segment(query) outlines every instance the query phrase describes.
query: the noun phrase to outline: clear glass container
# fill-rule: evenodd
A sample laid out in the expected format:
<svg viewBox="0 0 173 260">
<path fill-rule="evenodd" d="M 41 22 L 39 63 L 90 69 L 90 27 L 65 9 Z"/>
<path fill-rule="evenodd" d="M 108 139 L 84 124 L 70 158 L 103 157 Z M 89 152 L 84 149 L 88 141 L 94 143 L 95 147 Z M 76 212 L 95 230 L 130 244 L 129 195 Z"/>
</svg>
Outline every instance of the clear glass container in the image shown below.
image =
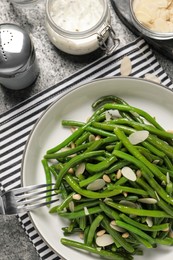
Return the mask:
<svg viewBox="0 0 173 260">
<path fill-rule="evenodd" d="M 166 40 L 173 39 L 173 32 L 160 32 L 152 30 L 143 25 L 137 18 L 133 8 L 136 0 L 130 0 L 130 4 L 129 2 L 130 7 L 131 17 L 133 24 L 136 28 L 140 32 L 144 35 L 150 38 L 156 39 L 159 40 Z"/>
<path fill-rule="evenodd" d="M 59 49 L 67 53 L 75 55 L 81 55 L 90 53 L 94 51 L 99 48 L 105 50 L 106 54 L 112 53 L 119 44 L 119 40 L 115 38 L 115 33 L 111 26 L 111 20 L 110 13 L 107 0 L 89 0 L 85 1 L 77 0 L 46 0 L 46 27 L 47 33 L 51 42 Z M 107 40 L 109 36 L 112 40 L 112 44 L 108 47 L 106 40 Z"/>
<path fill-rule="evenodd" d="M 30 5 L 34 4 L 40 1 L 41 0 L 10 0 L 10 1 L 12 4 L 20 7 L 20 6 L 23 7 L 30 7 Z"/>
</svg>

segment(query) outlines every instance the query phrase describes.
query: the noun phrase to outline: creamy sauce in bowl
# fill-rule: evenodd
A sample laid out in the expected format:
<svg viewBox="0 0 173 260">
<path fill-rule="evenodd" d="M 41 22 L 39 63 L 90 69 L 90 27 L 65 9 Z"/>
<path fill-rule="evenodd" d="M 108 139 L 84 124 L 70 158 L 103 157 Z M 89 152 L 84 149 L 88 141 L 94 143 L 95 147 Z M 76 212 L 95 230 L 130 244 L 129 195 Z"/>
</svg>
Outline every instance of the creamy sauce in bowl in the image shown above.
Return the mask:
<svg viewBox="0 0 173 260">
<path fill-rule="evenodd" d="M 59 1 L 54 1 L 51 7 L 51 16 L 56 25 L 64 30 L 74 32 L 80 32 L 88 30 L 93 27 L 98 23 L 101 18 L 103 14 L 104 8 L 102 1 L 98 0 L 89 0 L 85 1 L 77 0 L 69 0 L 71 1 L 63 0 L 57 0 Z"/>
</svg>

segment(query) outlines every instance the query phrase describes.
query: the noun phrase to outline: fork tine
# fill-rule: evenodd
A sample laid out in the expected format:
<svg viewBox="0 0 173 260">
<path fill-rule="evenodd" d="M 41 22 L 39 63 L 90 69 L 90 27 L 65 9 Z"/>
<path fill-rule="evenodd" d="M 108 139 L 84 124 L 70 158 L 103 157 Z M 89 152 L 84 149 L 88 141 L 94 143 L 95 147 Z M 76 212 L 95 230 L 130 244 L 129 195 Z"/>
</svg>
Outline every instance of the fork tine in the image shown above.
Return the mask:
<svg viewBox="0 0 173 260">
<path fill-rule="evenodd" d="M 29 193 L 24 193 L 23 195 L 23 192 L 21 196 L 21 194 L 15 194 L 15 197 L 17 202 L 24 199 L 28 199 L 33 197 L 39 195 L 46 193 L 47 193 L 57 190 L 53 188 L 51 189 L 46 189 L 41 191 Z"/>
<path fill-rule="evenodd" d="M 40 203 L 32 205 L 28 205 L 20 208 L 18 209 L 18 213 L 23 213 L 24 211 L 27 212 L 25 211 L 30 211 L 38 208 L 41 207 L 52 204 L 53 203 L 58 201 L 60 199 L 54 199 L 56 200 L 52 200 L 48 202 L 47 201 Z"/>
<path fill-rule="evenodd" d="M 52 184 L 45 184 L 31 185 L 26 187 L 22 187 L 14 189 L 13 188 L 13 192 L 15 195 L 19 195 L 25 192 L 31 192 L 31 191 L 39 189 L 44 188 L 55 185 L 55 183 L 50 183 Z"/>
<path fill-rule="evenodd" d="M 57 194 L 48 194 L 50 195 L 46 195 L 41 197 L 42 196 L 35 198 L 31 199 L 23 200 L 17 202 L 17 206 L 25 206 L 28 207 L 26 206 L 32 203 L 39 202 L 40 200 L 40 202 L 44 199 L 46 199 L 52 197 L 57 196 Z"/>
</svg>

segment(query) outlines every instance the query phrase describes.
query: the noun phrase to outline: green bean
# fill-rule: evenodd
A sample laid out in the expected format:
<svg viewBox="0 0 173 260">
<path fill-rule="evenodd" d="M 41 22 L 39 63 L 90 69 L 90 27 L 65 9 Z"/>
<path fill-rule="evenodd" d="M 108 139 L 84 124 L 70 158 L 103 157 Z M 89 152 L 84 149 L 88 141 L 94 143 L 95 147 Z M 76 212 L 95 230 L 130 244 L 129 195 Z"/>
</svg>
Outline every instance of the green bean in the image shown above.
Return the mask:
<svg viewBox="0 0 173 260">
<path fill-rule="evenodd" d="M 93 109 L 97 109 L 99 107 L 104 105 L 105 104 L 110 103 L 114 103 L 128 105 L 128 103 L 122 99 L 116 96 L 110 95 L 106 96 L 100 98 L 93 103 L 92 106 Z M 133 119 L 140 122 L 143 122 L 143 120 L 137 115 L 130 111 L 124 112 L 120 111 L 121 116 L 127 118 L 129 120 Z"/>
<path fill-rule="evenodd" d="M 103 198 L 112 197 L 118 194 L 122 193 L 121 187 L 120 189 L 118 189 L 111 191 L 96 192 L 83 189 L 81 189 L 75 181 L 70 175 L 66 175 L 65 178 L 65 179 L 70 186 L 71 186 L 73 190 L 82 195 L 88 198 L 92 198 L 99 199 Z"/>
<path fill-rule="evenodd" d="M 116 223 L 116 225 L 125 229 L 136 234 L 141 237 L 147 240 L 148 240 L 149 243 L 153 244 L 155 243 L 154 239 L 144 232 L 138 228 L 134 226 L 131 225 L 119 220 L 117 220 Z"/>
<path fill-rule="evenodd" d="M 89 230 L 86 243 L 88 246 L 92 246 L 94 237 L 96 230 L 99 226 L 103 218 L 103 215 L 99 214 L 94 220 L 91 225 Z"/>
<path fill-rule="evenodd" d="M 46 183 L 50 186 L 47 186 L 47 190 L 48 190 L 46 194 L 47 198 L 46 199 L 47 202 L 50 202 L 51 200 L 52 190 L 51 192 L 52 187 L 51 182 L 52 184 L 52 176 L 50 172 L 50 169 L 48 163 L 46 159 L 42 159 L 42 163 L 44 170 L 46 178 Z M 49 203 L 48 206 L 49 207 L 50 207 Z"/>
<path fill-rule="evenodd" d="M 128 160 L 131 162 L 132 162 L 138 166 L 142 171 L 143 176 L 144 176 L 156 193 L 157 192 L 163 199 L 164 200 L 170 204 L 173 205 L 173 200 L 171 198 L 163 189 L 153 178 L 153 176 L 149 169 L 150 168 L 145 167 L 145 165 L 141 162 L 132 156 L 127 154 L 120 151 L 115 151 L 114 154 L 118 157 Z M 173 213 L 172 214 L 173 216 Z"/>
<path fill-rule="evenodd" d="M 154 146 L 162 151 L 171 159 L 173 159 L 173 147 L 171 146 L 163 140 L 159 139 L 157 136 L 153 135 L 149 135 L 149 137 L 147 139 L 148 142 Z"/>
<path fill-rule="evenodd" d="M 88 123 L 86 124 L 80 128 L 79 128 L 68 137 L 62 142 L 56 146 L 48 150 L 47 153 L 48 154 L 54 153 L 58 151 L 69 144 L 70 143 L 76 139 L 83 133 L 90 123 Z"/>
<path fill-rule="evenodd" d="M 85 179 L 80 181 L 79 184 L 79 185 L 81 188 L 86 186 L 99 178 L 100 178 L 104 175 L 104 171 L 102 172 L 96 173 L 93 175 Z"/>
<path fill-rule="evenodd" d="M 87 208 L 99 205 L 99 201 L 98 200 L 95 200 L 91 201 L 78 204 L 80 205 L 75 205 L 74 209 L 74 213 L 75 211 L 79 211 L 82 210 L 85 206 Z"/>
<path fill-rule="evenodd" d="M 65 200 L 63 200 L 63 201 L 57 208 L 57 212 L 61 211 L 67 207 L 68 207 L 70 202 L 73 200 L 73 196 L 75 193 L 76 192 L 72 192 L 72 194 L 71 192 Z"/>
<path fill-rule="evenodd" d="M 118 188 L 122 190 L 122 192 L 127 192 L 135 194 L 144 195 L 142 196 L 147 196 L 148 194 L 148 192 L 144 191 L 145 190 L 130 187 L 126 186 L 117 185 L 115 184 L 116 185 L 112 184 L 114 185 L 109 185 L 108 190 L 111 190 L 118 189 Z"/>
<path fill-rule="evenodd" d="M 166 177 L 165 176 L 156 166 L 151 163 L 143 156 L 141 154 L 130 142 L 126 136 L 121 130 L 117 128 L 117 130 L 115 127 L 114 131 L 115 133 L 118 137 L 123 143 L 130 153 L 138 159 L 148 167 L 152 172 L 154 174 L 162 181 L 166 181 Z"/>
<path fill-rule="evenodd" d="M 102 202 L 99 203 L 100 207 L 103 211 L 110 219 L 114 219 L 115 220 L 120 219 L 119 213 L 118 212 L 114 210 L 110 207 L 104 203 Z"/>
<path fill-rule="evenodd" d="M 113 164 L 109 169 L 106 169 L 105 173 L 108 174 L 112 173 L 124 167 L 125 166 L 129 165 L 130 164 L 129 161 L 125 160 L 121 160 L 123 161 L 118 161 L 118 162 Z"/>
<path fill-rule="evenodd" d="M 122 254 L 116 253 L 114 253 L 110 251 L 104 250 L 103 249 L 99 250 L 98 249 L 87 245 L 80 242 L 75 242 L 77 241 L 70 240 L 63 238 L 62 237 L 61 242 L 62 244 L 67 246 L 69 247 L 73 247 L 85 250 L 90 252 L 101 256 L 107 258 L 105 259 L 116 260 L 114 259 L 119 260 L 128 260 L 132 259 L 127 256 L 126 257 L 121 255 Z"/>
<path fill-rule="evenodd" d="M 141 109 L 131 106 L 118 104 L 105 104 L 103 107 L 104 109 L 109 110 L 109 109 L 113 109 L 121 111 L 128 111 L 136 113 L 140 115 L 141 116 L 150 123 L 157 128 L 161 130 L 164 130 L 156 121 L 151 115 L 146 112 Z"/>
<path fill-rule="evenodd" d="M 90 145 L 91 147 L 91 143 L 85 143 L 87 144 L 83 144 L 74 148 L 72 148 L 62 152 L 54 153 L 44 155 L 44 158 L 47 159 L 57 159 L 66 157 L 77 153 L 78 152 L 85 151 Z"/>
<path fill-rule="evenodd" d="M 146 142 L 148 141 L 144 141 L 143 140 L 142 145 L 146 148 L 151 152 L 157 156 L 161 157 L 161 158 L 165 157 L 165 153 L 162 151 L 159 150 L 161 149 L 158 149 L 150 143 Z M 150 139 L 150 136 L 149 137 Z"/>
<path fill-rule="evenodd" d="M 173 238 L 169 238 L 167 237 L 163 239 L 156 238 L 156 240 L 155 238 L 156 243 L 163 245 L 165 245 L 172 246 L 173 244 Z"/>
<path fill-rule="evenodd" d="M 90 215 L 102 212 L 101 208 L 98 206 L 90 208 L 87 209 L 88 213 L 86 214 L 85 210 L 84 209 L 76 212 L 58 212 L 58 214 L 62 217 L 64 217 L 70 219 L 74 219 L 86 216 L 88 214 L 89 215 Z"/>
<path fill-rule="evenodd" d="M 107 217 L 105 216 L 102 221 L 102 224 L 103 226 L 110 235 L 114 238 L 115 242 L 119 243 L 125 250 L 128 250 L 126 251 L 132 253 L 134 252 L 134 248 L 121 236 L 119 232 L 111 228 L 110 223 Z"/>
<path fill-rule="evenodd" d="M 138 216 L 143 216 L 154 217 L 158 218 L 163 217 L 173 218 L 173 217 L 163 211 L 159 210 L 151 210 L 141 209 L 133 208 L 119 204 L 116 203 L 108 200 L 104 202 L 106 203 L 106 204 L 126 214 L 127 214 L 131 215 L 130 214 Z"/>
<path fill-rule="evenodd" d="M 79 137 L 75 142 L 75 145 L 78 146 L 82 144 L 87 141 L 91 133 L 87 131 L 86 131 L 80 136 Z"/>
<path fill-rule="evenodd" d="M 132 232 L 131 231 L 131 235 L 135 238 L 136 238 L 136 240 L 140 242 L 142 244 L 147 248 L 153 248 L 153 245 L 147 240 L 143 238 Z"/>
<path fill-rule="evenodd" d="M 169 228 L 169 223 L 166 223 L 158 225 L 154 225 L 150 227 L 147 225 L 140 223 L 129 217 L 124 214 L 120 214 L 120 218 L 125 222 L 133 226 L 145 231 L 162 231 L 168 228 Z"/>
<path fill-rule="evenodd" d="M 61 181 L 64 176 L 70 168 L 75 166 L 82 161 L 84 161 L 86 159 L 96 156 L 103 155 L 104 153 L 104 151 L 96 151 L 91 152 L 83 154 L 78 155 L 74 157 L 68 162 L 64 165 L 64 166 L 60 171 L 57 178 L 56 183 L 56 188 L 59 188 Z"/>
<path fill-rule="evenodd" d="M 156 191 L 151 188 L 142 178 L 137 178 L 137 180 L 136 180 L 138 184 L 144 188 L 153 199 L 154 197 L 157 201 L 157 205 L 163 210 L 172 216 L 173 216 L 173 208 L 168 204 L 160 198 L 159 197 Z"/>
<path fill-rule="evenodd" d="M 79 220 L 79 226 L 82 231 L 84 231 L 86 227 L 87 223 L 87 221 L 86 216 L 82 216 L 84 217 L 80 217 Z"/>
<path fill-rule="evenodd" d="M 157 135 L 159 137 L 163 137 L 173 139 L 173 134 L 165 131 L 166 130 L 161 130 L 157 128 L 150 125 L 140 123 L 130 120 L 132 121 L 130 121 L 126 119 L 121 118 L 119 119 L 109 121 L 111 125 L 112 124 L 115 124 L 116 127 L 116 124 L 125 125 L 123 124 L 128 125 L 132 127 L 137 130 L 146 130 L 153 134 Z"/>
<path fill-rule="evenodd" d="M 116 157 L 112 155 L 112 156 L 97 164 L 86 163 L 86 169 L 89 173 L 94 174 L 98 172 L 104 171 L 105 170 L 109 168 L 109 166 L 111 166 L 116 160 L 117 162 L 117 158 Z"/>
</svg>

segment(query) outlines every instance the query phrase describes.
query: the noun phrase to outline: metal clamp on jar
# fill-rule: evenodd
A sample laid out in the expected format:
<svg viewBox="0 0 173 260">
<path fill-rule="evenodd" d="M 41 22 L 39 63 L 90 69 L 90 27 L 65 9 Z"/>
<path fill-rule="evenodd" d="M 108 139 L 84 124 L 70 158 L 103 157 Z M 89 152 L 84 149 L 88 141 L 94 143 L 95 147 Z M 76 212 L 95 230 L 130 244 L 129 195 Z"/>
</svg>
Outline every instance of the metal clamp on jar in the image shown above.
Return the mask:
<svg viewBox="0 0 173 260">
<path fill-rule="evenodd" d="M 52 43 L 59 49 L 67 53 L 77 55 L 81 55 L 90 53 L 94 51 L 99 48 L 104 49 L 107 55 L 111 53 L 116 49 L 119 44 L 119 39 L 117 39 L 113 30 L 111 26 L 111 20 L 110 13 L 107 0 L 89 0 L 85 1 L 77 0 L 47 0 L 46 5 L 46 27 L 48 35 Z M 108 47 L 106 40 L 110 37 L 112 40 L 112 46 Z"/>
<path fill-rule="evenodd" d="M 38 76 L 39 70 L 36 58 L 34 47 L 29 36 L 27 32 L 18 26 L 14 24 L 1 24 L 0 27 L 0 84 L 8 88 L 16 90 L 22 89 L 27 87 L 31 85 L 35 81 L 37 76 Z"/>
</svg>

